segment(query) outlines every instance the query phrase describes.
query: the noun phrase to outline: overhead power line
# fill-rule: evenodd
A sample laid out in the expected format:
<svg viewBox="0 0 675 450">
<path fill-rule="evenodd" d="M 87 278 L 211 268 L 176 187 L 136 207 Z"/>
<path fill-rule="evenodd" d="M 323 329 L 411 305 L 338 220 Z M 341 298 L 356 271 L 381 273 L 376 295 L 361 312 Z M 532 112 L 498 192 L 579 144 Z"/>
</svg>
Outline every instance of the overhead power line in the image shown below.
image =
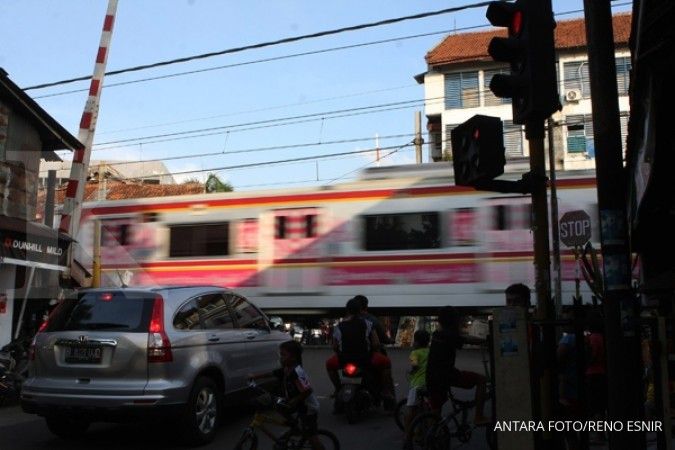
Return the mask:
<svg viewBox="0 0 675 450">
<path fill-rule="evenodd" d="M 131 145 L 143 144 L 144 145 L 203 137 L 222 134 L 285 126 L 331 119 L 357 116 L 417 107 L 424 103 L 424 100 L 413 100 L 415 101 L 397 102 L 391 104 L 384 104 L 368 107 L 361 107 L 334 111 L 332 115 L 328 112 L 274 119 L 231 125 L 159 135 L 125 139 L 98 144 L 94 144 L 99 148 L 93 148 L 92 152 L 115 149 Z M 337 114 L 343 110 L 344 114 Z M 435 102 L 427 102 L 428 105 Z M 127 144 L 125 145 L 114 145 L 116 144 Z"/>
<path fill-rule="evenodd" d="M 120 74 L 139 71 L 186 62 L 250 50 L 290 43 L 315 38 L 381 26 L 456 12 L 469 9 L 483 7 L 489 5 L 489 1 L 476 3 L 411 15 L 388 19 L 313 33 L 285 38 L 212 52 L 195 55 L 143 65 L 108 72 L 104 75 L 108 77 Z M 83 76 L 64 80 L 27 87 L 23 90 L 32 90 L 72 83 L 78 81 L 85 81 L 90 79 L 90 76 Z"/>
<path fill-rule="evenodd" d="M 354 138 L 326 141 L 321 141 L 262 147 L 233 150 L 224 150 L 215 152 L 193 153 L 181 155 L 149 159 L 145 159 L 137 161 L 123 161 L 105 162 L 105 166 L 121 166 L 136 163 L 144 163 L 176 160 L 198 158 L 210 156 L 227 156 L 236 154 L 262 152 L 266 151 L 277 150 L 295 149 L 299 148 L 350 143 L 369 141 L 374 140 L 373 136 L 368 137 Z M 407 137 L 413 137 L 414 133 L 400 134 L 394 135 L 378 136 L 380 140 L 397 139 Z M 49 170 L 42 170 L 39 174 L 46 174 Z"/>
<path fill-rule="evenodd" d="M 447 30 L 425 33 L 362 43 L 317 50 L 259 59 L 230 64 L 219 66 L 174 73 L 122 82 L 107 84 L 102 87 L 103 89 L 112 87 L 116 87 L 145 82 L 171 78 L 212 71 L 232 68 L 294 58 L 351 49 L 417 38 L 450 33 L 448 32 L 461 30 L 464 31 L 471 29 L 483 28 L 490 25 L 480 25 L 451 30 Z M 88 91 L 88 88 L 83 88 L 32 97 L 36 99 L 46 98 Z"/>
<path fill-rule="evenodd" d="M 267 166 L 281 164 L 318 160 L 358 154 L 371 153 L 377 150 L 375 147 L 363 150 L 358 150 L 321 155 L 317 155 L 279 160 L 275 160 L 253 163 L 242 164 L 220 167 L 216 167 L 204 169 L 198 169 L 176 172 L 157 173 L 149 175 L 145 175 L 132 178 L 139 180 L 161 176 L 171 176 L 207 172 L 211 172 L 229 170 Z M 415 144 L 411 142 L 398 146 L 379 147 L 379 150 L 384 150 L 399 149 L 411 146 Z"/>
<path fill-rule="evenodd" d="M 356 48 L 393 42 L 461 31 L 490 27 L 488 23 L 478 25 L 469 26 L 419 34 L 403 36 L 387 39 L 311 51 L 254 60 L 207 68 L 162 75 L 117 83 L 105 84 L 102 88 L 115 87 L 182 76 L 255 64 L 331 52 Z M 23 90 L 41 89 L 90 79 L 90 77 L 80 77 L 72 79 L 28 87 Z M 34 99 L 46 98 L 88 91 L 88 87 L 38 96 Z M 556 13 L 555 17 L 583 12 L 583 8 Z M 630 6 L 630 2 L 614 3 L 611 7 Z M 135 68 L 106 73 L 107 76 L 119 74 Z M 184 62 L 179 60 L 173 60 L 162 63 L 154 63 L 164 65 L 174 62 Z M 139 66 L 137 70 L 153 67 L 157 67 L 153 65 Z M 217 56 L 224 53 L 216 52 L 203 57 Z M 243 46 L 239 51 L 248 50 Z M 196 55 L 194 59 L 199 59 L 200 55 Z"/>
<path fill-rule="evenodd" d="M 116 149 L 127 145 L 114 145 L 118 144 L 151 144 L 190 139 L 223 134 L 299 124 L 323 120 L 348 117 L 410 108 L 422 105 L 432 105 L 444 101 L 445 97 L 435 97 L 427 99 L 412 100 L 328 111 L 249 122 L 188 130 L 178 132 L 141 136 L 133 138 L 121 139 L 94 144 L 95 148 L 91 151 L 99 151 Z M 473 92 L 462 93 L 462 102 L 480 102 L 481 95 L 489 95 L 494 97 L 489 88 L 484 87 L 477 89 Z M 573 78 L 565 78 L 566 82 L 578 81 L 583 78 L 578 76 Z M 478 104 L 472 106 L 478 107 Z"/>
</svg>

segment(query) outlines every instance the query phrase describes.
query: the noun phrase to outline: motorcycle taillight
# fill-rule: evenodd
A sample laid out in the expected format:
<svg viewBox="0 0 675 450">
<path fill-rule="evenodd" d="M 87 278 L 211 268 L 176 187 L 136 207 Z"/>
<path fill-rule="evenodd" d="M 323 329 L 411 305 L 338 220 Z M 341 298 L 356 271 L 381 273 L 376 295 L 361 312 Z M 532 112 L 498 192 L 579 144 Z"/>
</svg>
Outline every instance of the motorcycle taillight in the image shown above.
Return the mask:
<svg viewBox="0 0 675 450">
<path fill-rule="evenodd" d="M 343 367 L 343 369 L 344 373 L 348 376 L 353 376 L 358 372 L 358 368 L 355 364 L 349 363 Z"/>
</svg>

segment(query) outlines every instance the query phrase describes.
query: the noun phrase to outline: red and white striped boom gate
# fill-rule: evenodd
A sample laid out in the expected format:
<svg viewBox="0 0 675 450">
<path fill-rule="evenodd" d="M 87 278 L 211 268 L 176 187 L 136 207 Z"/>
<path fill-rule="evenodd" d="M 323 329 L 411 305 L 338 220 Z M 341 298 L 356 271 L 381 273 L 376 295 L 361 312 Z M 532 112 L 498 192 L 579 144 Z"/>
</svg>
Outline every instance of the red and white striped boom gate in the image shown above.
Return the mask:
<svg viewBox="0 0 675 450">
<path fill-rule="evenodd" d="M 74 152 L 70 176 L 68 181 L 59 230 L 76 240 L 78 232 L 82 205 L 89 165 L 99 108 L 101 89 L 103 83 L 117 6 L 118 0 L 109 0 L 101 37 L 88 96 L 81 119 L 78 137 L 83 146 Z M 84 273 L 75 269 L 73 244 L 70 249 L 68 260 L 68 272 L 64 273 L 65 277 L 82 286 L 86 284 Z"/>
</svg>

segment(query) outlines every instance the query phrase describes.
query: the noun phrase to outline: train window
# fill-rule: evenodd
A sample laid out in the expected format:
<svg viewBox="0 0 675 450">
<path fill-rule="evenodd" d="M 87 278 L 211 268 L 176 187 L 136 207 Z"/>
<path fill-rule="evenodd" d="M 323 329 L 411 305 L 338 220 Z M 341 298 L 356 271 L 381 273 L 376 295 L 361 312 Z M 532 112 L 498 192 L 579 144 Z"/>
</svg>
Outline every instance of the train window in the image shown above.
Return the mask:
<svg viewBox="0 0 675 450">
<path fill-rule="evenodd" d="M 316 215 L 305 215 L 305 237 L 309 238 L 314 237 L 317 235 L 316 228 Z"/>
<path fill-rule="evenodd" d="M 439 214 L 435 212 L 423 212 L 421 213 L 386 214 L 364 216 L 365 222 L 365 241 L 364 249 L 368 251 L 440 248 Z"/>
<path fill-rule="evenodd" d="M 124 218 L 122 219 L 106 219 L 101 221 L 101 228 L 102 232 L 101 237 L 101 245 L 105 247 L 127 246 L 127 245 L 131 244 L 131 218 Z"/>
<path fill-rule="evenodd" d="M 506 205 L 496 205 L 494 209 L 494 223 L 493 230 L 507 230 L 508 228 L 507 213 L 507 209 Z"/>
<path fill-rule="evenodd" d="M 275 216 L 275 239 L 285 239 L 287 232 L 286 228 L 287 222 L 287 216 Z"/>
<path fill-rule="evenodd" d="M 187 225 L 170 225 L 170 244 L 169 257 L 218 256 L 229 255 L 229 226 L 227 222 L 219 223 Z"/>
<path fill-rule="evenodd" d="M 257 242 L 258 242 L 258 219 L 246 219 L 236 222 L 236 253 L 256 253 L 258 250 Z"/>
<path fill-rule="evenodd" d="M 120 225 L 119 226 L 119 245 L 124 246 L 128 245 L 129 243 L 129 224 L 122 224 Z"/>
<path fill-rule="evenodd" d="M 468 246 L 475 245 L 476 241 L 476 213 L 474 208 L 459 208 L 451 213 L 451 224 L 449 232 L 450 241 L 452 246 Z"/>
</svg>

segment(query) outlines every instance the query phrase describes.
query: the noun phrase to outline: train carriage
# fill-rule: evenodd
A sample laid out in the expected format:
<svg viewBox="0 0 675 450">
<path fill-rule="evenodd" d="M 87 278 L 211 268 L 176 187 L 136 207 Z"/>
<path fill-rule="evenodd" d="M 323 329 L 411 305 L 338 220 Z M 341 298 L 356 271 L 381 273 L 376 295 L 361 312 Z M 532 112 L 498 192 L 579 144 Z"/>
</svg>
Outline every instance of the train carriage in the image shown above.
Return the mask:
<svg viewBox="0 0 675 450">
<path fill-rule="evenodd" d="M 342 308 L 346 298 L 360 292 L 370 298 L 372 306 L 409 312 L 447 305 L 476 308 L 503 305 L 503 289 L 512 282 L 534 283 L 530 197 L 480 192 L 451 184 L 449 165 L 436 163 L 419 166 L 395 166 L 366 171 L 358 181 L 303 189 L 200 194 L 189 196 L 99 202 L 85 204 L 80 238 L 85 260 L 93 251 L 93 222 L 100 219 L 102 268 L 104 283 L 139 285 L 168 284 L 209 284 L 236 288 L 267 310 L 303 312 Z M 595 180 L 589 172 L 565 172 L 557 185 L 560 215 L 569 210 L 584 209 L 594 218 L 594 240 L 598 240 Z M 574 261 L 569 251 L 563 255 L 563 299 L 568 302 L 574 290 Z"/>
</svg>

